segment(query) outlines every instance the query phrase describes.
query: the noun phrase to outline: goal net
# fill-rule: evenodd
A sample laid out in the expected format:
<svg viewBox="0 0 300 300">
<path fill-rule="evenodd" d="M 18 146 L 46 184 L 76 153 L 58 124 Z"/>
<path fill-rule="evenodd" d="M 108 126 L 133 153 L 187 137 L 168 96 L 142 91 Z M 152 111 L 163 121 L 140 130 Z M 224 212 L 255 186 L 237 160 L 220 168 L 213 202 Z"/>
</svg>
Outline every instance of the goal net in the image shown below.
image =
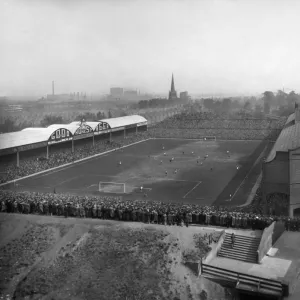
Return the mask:
<svg viewBox="0 0 300 300">
<path fill-rule="evenodd" d="M 112 193 L 125 193 L 125 183 L 109 182 L 99 182 L 99 192 Z"/>
<path fill-rule="evenodd" d="M 204 136 L 202 139 L 202 140 L 207 141 L 216 141 L 216 137 L 214 136 Z"/>
<path fill-rule="evenodd" d="M 152 188 L 148 188 L 142 187 L 144 188 L 138 187 L 133 187 L 132 190 L 132 192 L 137 193 L 146 193 L 151 192 Z"/>
</svg>

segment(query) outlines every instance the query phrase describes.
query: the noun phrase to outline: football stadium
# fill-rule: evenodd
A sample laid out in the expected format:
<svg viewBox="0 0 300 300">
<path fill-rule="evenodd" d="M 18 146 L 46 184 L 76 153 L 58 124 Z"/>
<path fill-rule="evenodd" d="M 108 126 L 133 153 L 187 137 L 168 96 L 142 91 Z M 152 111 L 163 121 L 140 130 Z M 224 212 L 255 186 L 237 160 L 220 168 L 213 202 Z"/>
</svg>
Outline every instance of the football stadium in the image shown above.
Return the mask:
<svg viewBox="0 0 300 300">
<path fill-rule="evenodd" d="M 100 120 L 96 122 L 78 121 L 67 124 L 54 124 L 44 128 L 27 128 L 18 132 L 0 134 L 0 163 L 1 169 L 0 212 L 71 217 L 86 218 L 137 222 L 161 225 L 224 227 L 238 233 L 234 237 L 224 230 L 216 241 L 219 248 L 196 263 L 197 275 L 220 280 L 222 285 L 234 282 L 234 289 L 246 294 L 271 296 L 278 299 L 289 294 L 296 279 L 296 274 L 300 268 L 296 262 L 288 270 L 271 261 L 262 260 L 284 231 L 300 231 L 299 206 L 299 185 L 300 113 L 296 104 L 295 111 L 289 118 L 267 118 L 263 119 L 222 117 L 211 112 L 185 112 L 169 117 L 151 127 L 141 115 L 134 115 Z M 249 263 L 257 267 L 246 274 Z"/>
<path fill-rule="evenodd" d="M 297 196 L 299 192 L 297 156 L 299 145 L 299 109 L 296 105 L 295 112 L 287 120 L 279 119 L 262 120 L 250 119 L 221 119 L 212 113 L 184 113 L 173 116 L 149 128 L 145 118 L 137 115 L 106 119 L 95 122 L 73 122 L 69 124 L 53 124 L 46 128 L 27 128 L 21 131 L 1 135 L 1 189 L 15 193 L 26 192 L 34 192 L 59 195 L 101 197 L 105 196 L 116 197 L 125 201 L 153 201 L 201 206 L 226 207 L 250 207 L 259 186 L 262 193 L 260 207 L 262 213 L 276 215 L 297 215 L 299 205 Z"/>
</svg>

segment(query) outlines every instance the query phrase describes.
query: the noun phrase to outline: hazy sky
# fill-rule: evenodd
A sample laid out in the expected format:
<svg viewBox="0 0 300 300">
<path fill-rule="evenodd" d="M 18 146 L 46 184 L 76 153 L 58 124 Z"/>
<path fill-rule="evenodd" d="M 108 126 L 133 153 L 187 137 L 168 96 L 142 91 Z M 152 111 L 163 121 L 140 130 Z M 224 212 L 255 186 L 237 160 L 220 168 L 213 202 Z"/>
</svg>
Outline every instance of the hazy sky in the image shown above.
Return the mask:
<svg viewBox="0 0 300 300">
<path fill-rule="evenodd" d="M 14 0 L 0 0 L 0 95 L 44 95 L 51 92 L 51 83 L 54 79 L 57 93 L 84 91 L 88 93 L 108 93 L 111 86 L 119 86 L 139 89 L 143 92 L 167 93 L 170 88 L 170 78 L 174 71 L 176 91 L 186 90 L 192 93 L 259 93 L 265 90 L 276 90 L 283 86 L 300 91 L 300 0 L 227 0 L 221 1 L 207 0 L 148 0 Z"/>
</svg>

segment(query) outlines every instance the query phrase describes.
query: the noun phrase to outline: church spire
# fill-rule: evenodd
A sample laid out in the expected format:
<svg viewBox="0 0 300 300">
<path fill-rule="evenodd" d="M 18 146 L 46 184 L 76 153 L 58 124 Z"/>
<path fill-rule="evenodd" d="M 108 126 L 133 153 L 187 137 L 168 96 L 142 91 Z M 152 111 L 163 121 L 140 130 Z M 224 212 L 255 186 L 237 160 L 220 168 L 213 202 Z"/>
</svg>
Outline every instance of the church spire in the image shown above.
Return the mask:
<svg viewBox="0 0 300 300">
<path fill-rule="evenodd" d="M 169 100 L 173 100 L 177 99 L 177 94 L 175 88 L 174 81 L 174 77 L 172 72 L 172 74 L 171 89 L 169 93 Z"/>
<path fill-rule="evenodd" d="M 171 92 L 175 92 L 174 79 L 173 74 L 172 72 L 172 76 L 171 87 Z"/>
</svg>

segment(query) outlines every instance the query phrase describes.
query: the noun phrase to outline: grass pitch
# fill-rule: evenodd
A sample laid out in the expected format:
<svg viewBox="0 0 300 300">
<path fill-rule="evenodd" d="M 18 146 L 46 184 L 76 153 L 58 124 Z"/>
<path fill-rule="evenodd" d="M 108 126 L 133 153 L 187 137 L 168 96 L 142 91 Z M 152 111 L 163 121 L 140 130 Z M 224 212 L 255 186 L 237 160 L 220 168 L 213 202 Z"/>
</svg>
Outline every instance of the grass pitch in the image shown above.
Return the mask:
<svg viewBox="0 0 300 300">
<path fill-rule="evenodd" d="M 203 205 L 236 205 L 244 203 L 261 170 L 262 152 L 268 150 L 268 143 L 264 141 L 203 141 L 180 139 L 152 139 L 129 147 L 63 168 L 22 180 L 17 182 L 17 186 L 9 185 L 4 188 L 45 192 L 51 192 L 55 189 L 57 193 L 89 194 L 94 195 L 99 193 L 99 182 L 110 182 L 125 183 L 127 194 L 123 194 L 123 199 L 144 199 L 171 202 L 178 202 L 193 203 Z M 135 191 L 142 186 L 146 195 Z"/>
</svg>

